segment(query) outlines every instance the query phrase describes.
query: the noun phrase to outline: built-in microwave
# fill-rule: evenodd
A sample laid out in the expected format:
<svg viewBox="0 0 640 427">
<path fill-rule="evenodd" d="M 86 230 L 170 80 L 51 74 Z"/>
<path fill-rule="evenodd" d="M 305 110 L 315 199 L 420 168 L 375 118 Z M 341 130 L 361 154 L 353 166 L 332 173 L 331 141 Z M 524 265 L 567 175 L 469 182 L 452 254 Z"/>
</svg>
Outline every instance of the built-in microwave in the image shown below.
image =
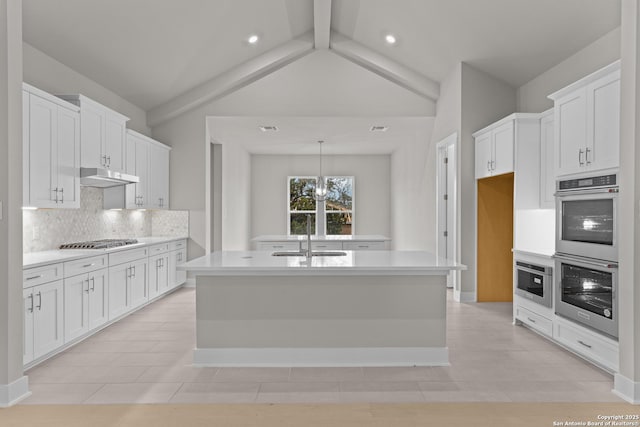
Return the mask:
<svg viewBox="0 0 640 427">
<path fill-rule="evenodd" d="M 617 339 L 618 336 L 618 304 L 617 297 L 618 275 L 618 264 L 614 262 L 592 260 L 592 259 L 567 256 L 555 254 L 556 287 L 555 310 L 557 314 L 583 324 Z"/>
<path fill-rule="evenodd" d="M 547 307 L 552 307 L 552 268 L 541 266 L 520 261 L 516 261 L 516 284 L 515 293 L 520 296 Z"/>
<path fill-rule="evenodd" d="M 617 222 L 618 189 L 617 174 L 570 179 L 556 181 L 556 252 L 558 253 L 609 261 L 618 261 Z"/>
</svg>

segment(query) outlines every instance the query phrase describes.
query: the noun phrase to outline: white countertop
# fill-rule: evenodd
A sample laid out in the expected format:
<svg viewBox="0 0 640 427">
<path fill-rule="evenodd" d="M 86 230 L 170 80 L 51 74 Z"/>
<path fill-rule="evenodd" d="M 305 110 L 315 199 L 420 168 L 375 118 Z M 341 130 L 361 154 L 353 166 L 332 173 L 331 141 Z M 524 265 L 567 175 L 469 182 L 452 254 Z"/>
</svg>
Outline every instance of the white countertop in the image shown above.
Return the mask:
<svg viewBox="0 0 640 427">
<path fill-rule="evenodd" d="M 466 266 L 447 259 L 440 258 L 429 252 L 423 251 L 345 251 L 347 256 L 314 256 L 310 262 L 303 256 L 272 256 L 270 251 L 219 251 L 190 261 L 177 268 L 193 272 L 197 275 L 220 276 L 291 275 L 311 276 L 362 275 L 438 275 L 445 274 L 452 270 L 465 270 Z"/>
<path fill-rule="evenodd" d="M 54 263 L 86 258 L 111 253 L 124 250 L 129 250 L 161 243 L 187 239 L 187 237 L 137 237 L 138 243 L 107 249 L 75 249 L 53 250 L 28 253 L 23 253 L 23 269 L 31 268 Z"/>
<path fill-rule="evenodd" d="M 311 241 L 390 241 L 390 238 L 380 235 L 329 235 L 321 236 L 311 235 Z M 280 242 L 303 241 L 307 240 L 307 235 L 293 235 L 289 236 L 285 235 L 261 235 L 250 240 L 254 242 L 262 242 L 269 241 Z"/>
</svg>

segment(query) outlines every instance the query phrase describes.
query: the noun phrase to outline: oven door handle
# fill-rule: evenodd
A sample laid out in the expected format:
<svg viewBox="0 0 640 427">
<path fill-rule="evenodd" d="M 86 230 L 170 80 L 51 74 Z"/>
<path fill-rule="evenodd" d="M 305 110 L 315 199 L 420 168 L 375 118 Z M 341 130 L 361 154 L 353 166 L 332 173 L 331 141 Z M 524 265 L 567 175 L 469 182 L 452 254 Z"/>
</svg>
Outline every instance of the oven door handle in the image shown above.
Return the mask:
<svg viewBox="0 0 640 427">
<path fill-rule="evenodd" d="M 604 188 L 600 188 L 584 190 L 557 190 L 553 195 L 560 198 L 573 196 L 592 195 L 598 194 L 607 195 L 616 195 L 620 192 L 618 187 L 606 187 Z"/>
<path fill-rule="evenodd" d="M 618 269 L 618 263 L 614 262 L 603 262 L 596 260 L 591 259 L 587 259 L 580 257 L 576 257 L 565 254 L 554 254 L 553 257 L 561 261 L 575 262 L 588 265 L 604 268 L 611 269 Z"/>
<path fill-rule="evenodd" d="M 547 277 L 552 275 L 552 271 L 546 271 L 550 268 L 546 267 L 545 266 L 545 271 L 540 271 L 531 269 L 521 266 L 516 266 L 516 270 L 523 271 L 529 273 Z"/>
</svg>

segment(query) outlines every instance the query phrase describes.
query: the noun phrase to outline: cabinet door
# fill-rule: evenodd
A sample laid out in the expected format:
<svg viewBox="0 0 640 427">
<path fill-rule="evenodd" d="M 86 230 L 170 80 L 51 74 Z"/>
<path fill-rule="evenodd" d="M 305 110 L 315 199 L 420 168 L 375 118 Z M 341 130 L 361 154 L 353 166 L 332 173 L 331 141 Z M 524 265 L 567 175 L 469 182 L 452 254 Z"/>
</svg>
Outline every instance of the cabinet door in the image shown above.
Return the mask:
<svg viewBox="0 0 640 427">
<path fill-rule="evenodd" d="M 102 168 L 106 167 L 106 158 L 103 152 L 105 133 L 105 117 L 104 110 L 87 103 L 82 105 L 81 110 L 81 166 L 89 168 Z"/>
<path fill-rule="evenodd" d="M 179 251 L 169 251 L 168 266 L 168 288 L 175 288 L 178 284 L 178 273 L 177 268 L 179 255 Z"/>
<path fill-rule="evenodd" d="M 30 144 L 29 133 L 30 124 L 29 115 L 29 93 L 23 90 L 22 94 L 23 128 L 23 184 L 23 206 L 30 206 L 29 183 L 30 166 L 29 161 L 30 152 L 29 148 Z"/>
<path fill-rule="evenodd" d="M 129 285 L 130 277 L 132 273 L 129 264 L 121 264 L 109 268 L 108 281 L 109 279 L 108 294 L 109 321 L 121 315 L 126 313 L 131 305 Z"/>
<path fill-rule="evenodd" d="M 78 113 L 62 107 L 58 107 L 57 142 L 56 165 L 57 163 L 57 184 L 59 188 L 59 207 L 68 208 L 80 208 L 80 191 L 79 178 L 80 156 L 80 118 Z"/>
<path fill-rule="evenodd" d="M 554 107 L 555 120 L 556 162 L 556 172 L 558 176 L 570 174 L 583 171 L 585 166 L 586 130 L 586 89 L 584 88 L 556 101 Z"/>
<path fill-rule="evenodd" d="M 104 155 L 106 155 L 106 167 L 114 171 L 125 172 L 125 155 L 126 133 L 126 121 L 124 121 L 118 116 L 107 112 L 105 122 L 105 136 Z"/>
<path fill-rule="evenodd" d="M 187 250 L 186 248 L 178 250 L 175 258 L 177 263 L 176 266 L 178 266 L 187 262 Z M 181 285 L 186 282 L 187 278 L 187 272 L 182 270 L 176 272 L 176 281 L 173 287 Z"/>
<path fill-rule="evenodd" d="M 476 179 L 487 177 L 491 175 L 492 147 L 492 139 L 491 132 L 487 132 L 487 133 L 480 135 L 475 138 L 475 171 Z"/>
<path fill-rule="evenodd" d="M 148 272 L 149 272 L 148 283 L 149 295 L 149 299 L 153 299 L 160 294 L 160 267 L 162 255 L 157 255 L 155 256 L 149 257 Z"/>
<path fill-rule="evenodd" d="M 619 73 L 613 73 L 587 86 L 587 121 L 589 125 L 587 131 L 587 140 L 590 144 L 586 147 L 585 160 L 587 166 L 593 170 L 619 167 L 620 121 L 620 80 Z"/>
<path fill-rule="evenodd" d="M 84 274 L 64 279 L 64 331 L 65 343 L 70 341 L 83 335 L 89 331 L 89 279 L 87 274 Z"/>
<path fill-rule="evenodd" d="M 136 175 L 140 178 L 140 182 L 136 184 L 136 196 L 139 196 L 141 207 L 147 207 L 149 202 L 149 147 L 149 143 L 142 140 L 138 140 L 135 145 L 135 159 Z"/>
<path fill-rule="evenodd" d="M 513 162 L 514 154 L 514 122 L 509 122 L 500 126 L 493 130 L 492 135 L 493 142 L 492 146 L 493 152 L 492 175 L 498 175 L 515 171 L 514 170 Z"/>
<path fill-rule="evenodd" d="M 552 113 L 541 119 L 541 156 L 540 187 L 540 198 L 541 208 L 555 208 L 555 200 L 554 196 L 555 190 L 555 172 L 554 167 L 555 163 L 554 152 L 554 119 Z"/>
<path fill-rule="evenodd" d="M 57 127 L 57 105 L 35 95 L 30 95 L 29 110 L 29 135 L 30 139 L 29 150 L 29 169 L 30 173 L 29 180 L 30 206 L 45 208 L 57 207 L 56 201 L 57 177 L 57 167 L 54 163 L 55 159 Z"/>
<path fill-rule="evenodd" d="M 169 205 L 169 198 L 168 194 L 169 184 L 169 150 L 161 147 L 153 146 L 149 146 L 149 182 L 150 186 L 149 203 L 149 207 L 156 209 L 167 209 Z"/>
<path fill-rule="evenodd" d="M 23 323 L 23 364 L 27 364 L 34 360 L 34 311 L 35 305 L 34 301 L 33 288 L 23 290 L 24 325 Z"/>
<path fill-rule="evenodd" d="M 64 321 L 63 312 L 63 281 L 58 281 L 34 287 L 34 296 L 35 300 L 34 305 L 34 359 L 46 354 L 54 350 L 63 345 L 63 325 Z"/>
<path fill-rule="evenodd" d="M 149 300 L 148 287 L 148 263 L 146 258 L 132 263 L 133 272 L 130 279 L 131 299 L 131 309 L 139 306 L 145 303 Z"/>
<path fill-rule="evenodd" d="M 89 295 L 89 330 L 94 329 L 102 325 L 107 322 L 109 317 L 108 306 L 108 269 L 103 269 L 91 273 L 89 279 L 90 290 Z"/>
<path fill-rule="evenodd" d="M 170 259 L 169 252 L 161 255 L 160 267 L 158 271 L 158 281 L 160 292 L 161 293 L 168 291 L 171 287 L 169 281 L 169 257 Z"/>
</svg>

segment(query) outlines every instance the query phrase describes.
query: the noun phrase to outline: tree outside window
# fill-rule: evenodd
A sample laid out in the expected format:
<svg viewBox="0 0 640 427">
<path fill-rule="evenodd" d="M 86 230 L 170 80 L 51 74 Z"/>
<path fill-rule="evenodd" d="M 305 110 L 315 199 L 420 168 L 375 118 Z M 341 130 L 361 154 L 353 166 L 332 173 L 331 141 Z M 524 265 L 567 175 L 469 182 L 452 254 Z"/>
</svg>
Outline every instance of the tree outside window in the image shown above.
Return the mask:
<svg viewBox="0 0 640 427">
<path fill-rule="evenodd" d="M 306 235 L 306 215 L 312 215 L 312 234 L 316 234 L 316 230 L 319 229 L 328 235 L 352 235 L 354 227 L 353 177 L 325 177 L 327 186 L 327 196 L 325 202 L 317 202 L 313 197 L 317 181 L 317 177 L 289 177 L 288 184 L 288 214 L 289 218 L 288 231 L 289 235 Z"/>
</svg>

